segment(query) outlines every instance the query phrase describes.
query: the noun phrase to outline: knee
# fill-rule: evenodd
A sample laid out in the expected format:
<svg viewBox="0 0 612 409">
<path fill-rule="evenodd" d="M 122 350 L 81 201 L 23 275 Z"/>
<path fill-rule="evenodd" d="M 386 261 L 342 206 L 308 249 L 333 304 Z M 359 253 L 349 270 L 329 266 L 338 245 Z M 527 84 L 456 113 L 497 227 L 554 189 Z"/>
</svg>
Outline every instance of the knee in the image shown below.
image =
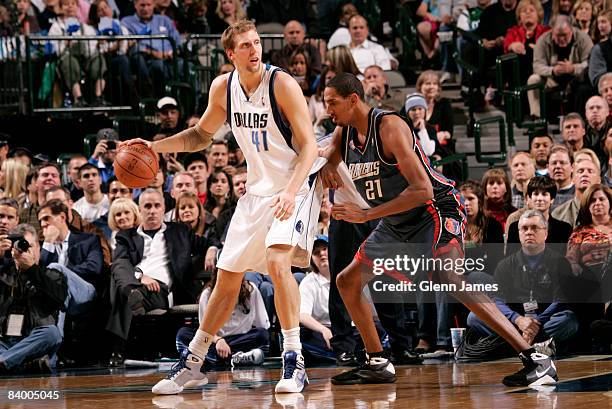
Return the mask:
<svg viewBox="0 0 612 409">
<path fill-rule="evenodd" d="M 531 85 L 531 84 L 535 84 L 541 82 L 542 79 L 540 75 L 536 74 L 532 74 L 528 79 L 527 83 Z"/>
<path fill-rule="evenodd" d="M 429 36 L 431 29 L 431 27 L 429 23 L 427 22 L 421 22 L 417 24 L 417 30 L 420 35 L 424 37 L 425 37 Z"/>
<path fill-rule="evenodd" d="M 57 347 L 62 344 L 63 339 L 62 335 L 59 329 L 56 325 L 49 325 L 44 327 L 38 328 L 42 334 L 45 343 L 51 348 Z"/>
<path fill-rule="evenodd" d="M 291 276 L 292 279 L 290 264 L 287 257 L 275 254 L 270 254 L 269 252 L 267 261 L 268 273 L 272 281 L 273 282 Z"/>
</svg>

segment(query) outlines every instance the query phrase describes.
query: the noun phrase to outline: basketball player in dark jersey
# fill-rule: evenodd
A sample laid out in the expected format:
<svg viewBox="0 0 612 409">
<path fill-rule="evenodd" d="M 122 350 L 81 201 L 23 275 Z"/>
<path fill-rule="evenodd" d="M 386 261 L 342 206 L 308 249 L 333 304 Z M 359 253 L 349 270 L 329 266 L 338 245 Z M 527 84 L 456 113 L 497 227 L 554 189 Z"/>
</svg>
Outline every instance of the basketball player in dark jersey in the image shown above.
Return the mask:
<svg viewBox="0 0 612 409">
<path fill-rule="evenodd" d="M 390 257 L 389 249 L 405 243 L 416 244 L 403 246 L 415 258 L 417 249 L 426 257 L 456 260 L 463 257 L 463 240 L 466 218 L 460 196 L 451 182 L 433 170 L 408 125 L 397 114 L 370 108 L 364 101 L 364 92 L 361 82 L 352 74 L 343 73 L 338 75 L 327 84 L 324 94 L 328 114 L 338 126 L 334 132 L 330 147 L 324 152 L 329 162 L 323 169 L 323 181 L 327 187 L 338 188 L 343 184 L 336 168 L 342 159 L 347 165 L 355 186 L 370 208 L 363 209 L 352 203 L 334 204 L 332 215 L 337 219 L 358 223 L 380 218 L 379 224 L 362 245 L 351 264 L 338 275 L 337 283 L 346 306 L 363 339 L 369 357 L 362 367 L 332 377 L 332 384 L 388 383 L 395 381 L 395 369 L 384 353 L 377 335 L 369 305 L 360 298 L 363 286 L 374 277 L 372 268 L 376 259 Z M 556 383 L 557 378 L 556 368 L 550 357 L 536 352 L 497 308 L 490 298 L 481 292 L 462 291 L 464 278 L 453 270 L 441 269 L 427 272 L 439 283 L 454 284 L 457 290 L 450 293 L 483 320 L 492 329 L 505 339 L 518 352 L 524 368 L 502 380 L 506 386 L 524 386 Z M 406 282 L 411 277 L 400 276 L 397 269 L 387 273 Z"/>
</svg>

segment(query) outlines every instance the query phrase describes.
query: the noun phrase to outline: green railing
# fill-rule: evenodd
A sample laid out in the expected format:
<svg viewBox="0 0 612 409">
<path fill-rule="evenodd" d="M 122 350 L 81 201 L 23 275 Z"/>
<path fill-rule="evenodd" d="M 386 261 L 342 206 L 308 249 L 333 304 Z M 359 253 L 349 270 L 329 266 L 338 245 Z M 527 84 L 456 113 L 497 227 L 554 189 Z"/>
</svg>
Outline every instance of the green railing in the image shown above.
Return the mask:
<svg viewBox="0 0 612 409">
<path fill-rule="evenodd" d="M 23 36 L 14 36 L 12 37 L 0 37 L 0 112 L 18 112 L 24 114 L 26 111 L 26 103 L 24 77 L 24 63 L 23 59 L 24 49 L 24 41 Z"/>
<path fill-rule="evenodd" d="M 507 148 L 505 128 L 505 122 L 502 116 L 497 115 L 475 121 L 474 130 L 475 154 L 476 160 L 480 163 L 486 163 L 493 167 L 496 164 L 504 163 L 507 158 Z M 482 131 L 484 126 L 490 124 L 498 124 L 499 140 L 499 154 L 496 155 L 489 152 L 483 152 L 482 147 Z"/>
<path fill-rule="evenodd" d="M 118 55 L 128 58 L 128 54 L 120 54 L 109 50 L 109 46 L 126 42 L 134 48 L 138 43 L 162 39 L 162 48 L 169 42 L 172 52 L 170 82 L 178 80 L 179 68 L 177 45 L 172 37 L 165 35 L 94 36 L 27 36 L 25 45 L 29 109 L 31 113 L 93 112 L 99 111 L 110 112 L 132 111 L 132 107 L 129 103 L 129 94 L 135 90 L 128 89 L 114 72 L 110 59 Z M 80 77 L 75 81 L 71 74 L 70 82 L 78 83 L 83 94 L 89 97 L 87 106 L 76 107 L 72 104 L 68 104 L 65 96 L 72 97 L 72 89 L 67 89 L 66 80 L 61 77 L 66 74 L 66 70 L 59 67 L 75 67 L 74 63 L 70 62 L 66 64 L 64 60 L 73 56 L 79 62 Z M 107 103 L 97 103 L 92 97 L 95 84 L 102 78 L 105 83 L 103 98 Z M 96 78 L 90 78 L 87 82 L 83 77 L 84 71 L 88 74 L 93 69 L 103 72 Z M 63 48 L 61 55 L 55 49 L 60 43 Z M 130 75 L 134 78 L 134 72 L 130 70 Z"/>
</svg>

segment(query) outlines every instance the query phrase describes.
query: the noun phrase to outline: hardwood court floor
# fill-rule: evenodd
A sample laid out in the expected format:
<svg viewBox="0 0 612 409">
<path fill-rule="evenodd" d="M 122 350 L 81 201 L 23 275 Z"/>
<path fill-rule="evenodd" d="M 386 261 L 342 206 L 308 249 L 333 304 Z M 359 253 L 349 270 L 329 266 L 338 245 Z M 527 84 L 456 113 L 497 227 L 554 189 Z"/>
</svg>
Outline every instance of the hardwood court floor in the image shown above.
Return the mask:
<svg viewBox="0 0 612 409">
<path fill-rule="evenodd" d="M 451 362 L 397 367 L 398 382 L 394 384 L 337 387 L 330 384 L 329 377 L 339 372 L 336 367 L 310 368 L 308 372 L 311 383 L 302 394 L 274 395 L 273 390 L 279 374 L 279 368 L 262 368 L 209 373 L 209 384 L 200 390 L 187 390 L 182 395 L 168 396 L 155 396 L 150 391 L 151 386 L 162 376 L 157 370 L 121 370 L 111 374 L 108 370 L 83 372 L 61 373 L 56 376 L 0 379 L 0 407 L 17 408 L 117 409 L 122 408 L 292 408 L 408 408 L 412 409 L 437 408 L 521 409 L 540 408 L 604 409 L 612 408 L 612 356 L 587 356 L 556 361 L 562 381 L 555 387 L 546 387 L 541 390 L 505 388 L 500 382 L 503 376 L 519 369 L 518 359 L 483 363 L 455 363 Z M 8 400 L 9 391 L 38 391 L 59 391 L 59 398 L 55 400 Z"/>
</svg>

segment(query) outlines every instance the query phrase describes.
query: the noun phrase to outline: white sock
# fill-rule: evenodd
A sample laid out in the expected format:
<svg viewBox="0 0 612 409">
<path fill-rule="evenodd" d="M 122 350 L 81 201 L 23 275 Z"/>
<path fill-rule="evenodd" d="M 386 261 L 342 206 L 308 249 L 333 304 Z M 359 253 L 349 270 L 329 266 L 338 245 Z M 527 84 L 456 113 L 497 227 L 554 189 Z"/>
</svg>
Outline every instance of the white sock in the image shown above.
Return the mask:
<svg viewBox="0 0 612 409">
<path fill-rule="evenodd" d="M 198 329 L 194 337 L 191 341 L 189 345 L 189 351 L 201 358 L 205 357 L 212 342 L 213 336 L 204 331 Z"/>
<path fill-rule="evenodd" d="M 283 352 L 289 351 L 293 351 L 300 352 L 302 348 L 300 340 L 300 328 L 298 327 L 286 330 L 284 329 L 281 330 L 283 337 Z"/>
</svg>

